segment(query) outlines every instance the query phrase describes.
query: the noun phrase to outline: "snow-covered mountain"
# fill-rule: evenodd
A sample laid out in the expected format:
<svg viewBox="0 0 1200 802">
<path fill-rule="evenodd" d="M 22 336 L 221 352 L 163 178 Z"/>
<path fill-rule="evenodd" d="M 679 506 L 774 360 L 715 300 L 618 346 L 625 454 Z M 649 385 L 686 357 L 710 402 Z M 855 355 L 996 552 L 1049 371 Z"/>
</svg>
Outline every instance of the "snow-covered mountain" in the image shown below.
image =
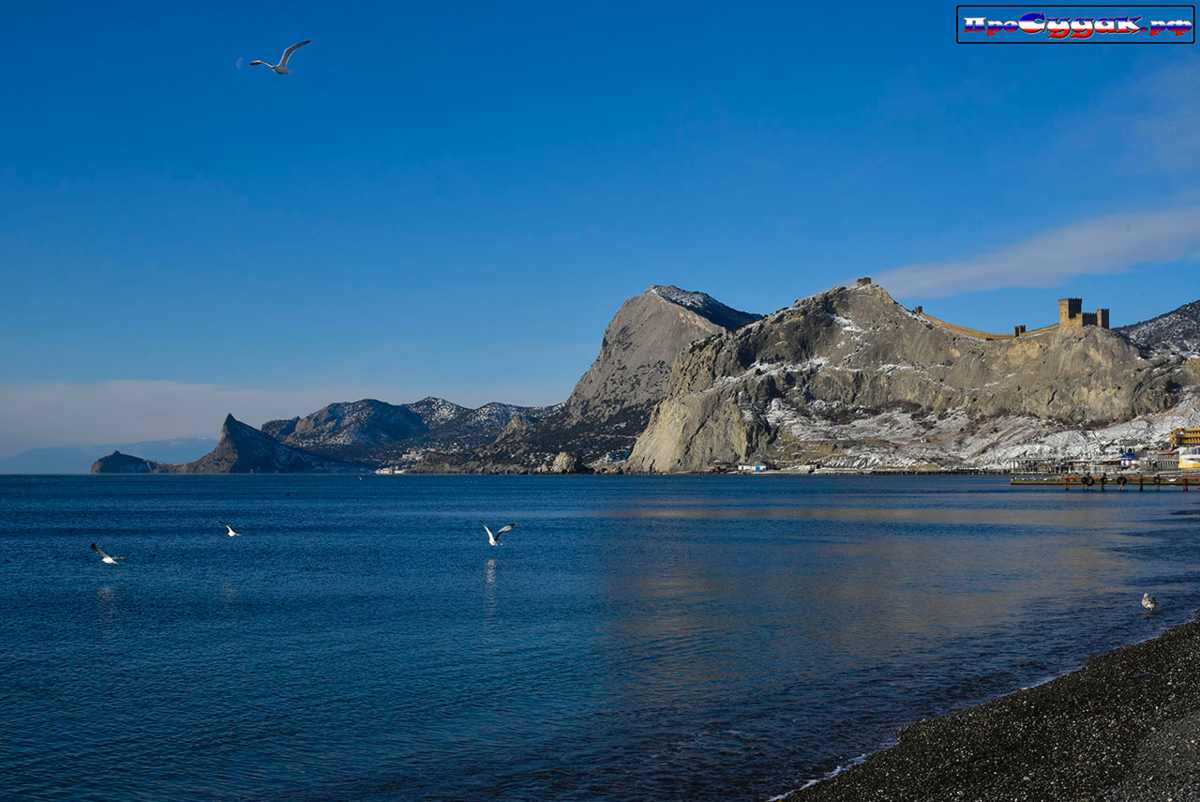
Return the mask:
<svg viewBox="0 0 1200 802">
<path fill-rule="evenodd" d="M 1191 358 L 1200 357 L 1200 299 L 1184 305 L 1172 311 L 1146 321 L 1115 329 L 1140 346 L 1171 351 Z"/>
<path fill-rule="evenodd" d="M 491 444 L 517 417 L 529 422 L 538 421 L 550 408 L 519 406 L 493 402 L 474 410 L 433 396 L 410 404 L 394 404 L 372 399 L 334 403 L 306 416 L 266 422 L 262 428 L 263 432 L 284 444 L 336 459 L 363 461 L 369 464 L 381 464 L 402 461 L 406 456 L 433 450 L 450 454 Z"/>
</svg>

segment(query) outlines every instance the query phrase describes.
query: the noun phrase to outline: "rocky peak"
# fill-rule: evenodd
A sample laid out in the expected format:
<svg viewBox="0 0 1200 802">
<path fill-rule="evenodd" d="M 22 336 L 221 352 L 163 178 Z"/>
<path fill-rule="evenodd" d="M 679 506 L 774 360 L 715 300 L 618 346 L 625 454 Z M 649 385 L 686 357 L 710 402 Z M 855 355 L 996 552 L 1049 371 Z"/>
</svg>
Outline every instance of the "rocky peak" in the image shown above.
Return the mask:
<svg viewBox="0 0 1200 802">
<path fill-rule="evenodd" d="M 642 295 L 655 295 L 668 303 L 685 308 L 696 313 L 715 325 L 725 329 L 733 329 L 758 319 L 760 315 L 739 311 L 727 306 L 704 292 L 683 290 L 673 285 L 652 285 Z"/>
<path fill-rule="evenodd" d="M 433 428 L 450 422 L 472 411 L 467 408 L 441 398 L 430 396 L 414 403 L 405 405 L 419 416 L 426 427 Z"/>
<path fill-rule="evenodd" d="M 756 320 L 761 316 L 732 309 L 704 293 L 685 290 L 673 285 L 652 285 L 639 295 L 625 300 L 607 326 L 597 358 L 580 380 L 567 401 L 554 407 L 522 411 L 518 418 L 511 416 L 490 446 L 467 458 L 449 461 L 444 453 L 425 463 L 428 470 L 446 470 L 450 464 L 462 470 L 548 469 L 558 453 L 566 453 L 586 462 L 607 456 L 627 454 L 638 434 L 645 428 L 651 409 L 663 396 L 673 362 L 683 349 L 696 340 L 722 334 Z"/>
<path fill-rule="evenodd" d="M 641 294 L 624 302 L 606 329 L 597 359 L 575 387 L 563 413 L 568 425 L 579 423 L 600 424 L 621 416 L 626 422 L 627 434 L 635 436 L 645 424 L 650 408 L 662 397 L 672 364 L 679 352 L 694 341 L 723 333 L 756 320 L 760 316 L 732 309 L 704 293 L 682 290 L 672 285 L 654 285 Z"/>
<path fill-rule="evenodd" d="M 281 444 L 271 436 L 235 419 L 232 414 L 228 414 L 223 423 L 218 444 L 209 454 L 194 462 L 176 466 L 160 466 L 172 472 L 187 473 L 307 472 L 332 467 L 331 463 L 313 454 Z"/>
</svg>

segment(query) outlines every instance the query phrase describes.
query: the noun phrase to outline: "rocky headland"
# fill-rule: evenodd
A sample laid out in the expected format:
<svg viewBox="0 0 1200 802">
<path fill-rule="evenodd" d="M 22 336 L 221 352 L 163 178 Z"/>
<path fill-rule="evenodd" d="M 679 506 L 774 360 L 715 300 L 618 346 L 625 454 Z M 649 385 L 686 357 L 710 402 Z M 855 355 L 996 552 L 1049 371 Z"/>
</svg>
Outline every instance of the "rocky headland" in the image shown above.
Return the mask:
<svg viewBox="0 0 1200 802">
<path fill-rule="evenodd" d="M 1003 340 L 986 340 L 957 333 L 899 305 L 878 285 L 867 283 L 823 292 L 735 331 L 692 344 L 675 361 L 666 395 L 637 442 L 626 469 L 637 472 L 704 471 L 712 464 L 761 461 L 784 467 L 797 465 L 985 467 L 1000 466 L 1019 448 L 1066 429 L 1099 429 L 1167 412 L 1184 400 L 1197 381 L 1181 355 L 1139 346 L 1117 332 L 1095 326 L 1057 329 L 1040 334 Z"/>
<path fill-rule="evenodd" d="M 269 421 L 259 431 L 228 417 L 214 452 L 194 462 L 169 465 L 117 454 L 95 462 L 93 472 L 224 472 L 388 469 L 440 473 L 702 472 L 723 464 L 754 463 L 785 469 L 908 470 L 1005 469 L 1020 457 L 1082 457 L 1116 447 L 1161 448 L 1169 432 L 1200 415 L 1200 381 L 1189 359 L 1200 352 L 1200 301 L 1151 320 L 1114 330 L 1094 325 L 1044 329 L 1008 339 L 979 336 L 901 306 L 881 287 L 868 281 L 819 293 L 765 317 L 733 309 L 703 293 L 658 284 L 624 302 L 605 330 L 597 358 L 562 404 L 527 408 L 496 402 L 472 409 L 433 397 L 401 405 L 370 399 L 334 403 L 305 416 Z"/>
<path fill-rule="evenodd" d="M 356 466 L 323 457 L 313 453 L 284 445 L 274 438 L 235 419 L 230 413 L 222 424 L 218 444 L 210 453 L 193 462 L 178 464 L 160 463 L 116 453 L 95 462 L 91 473 L 217 474 L 272 473 L 304 473 L 354 470 Z"/>
</svg>

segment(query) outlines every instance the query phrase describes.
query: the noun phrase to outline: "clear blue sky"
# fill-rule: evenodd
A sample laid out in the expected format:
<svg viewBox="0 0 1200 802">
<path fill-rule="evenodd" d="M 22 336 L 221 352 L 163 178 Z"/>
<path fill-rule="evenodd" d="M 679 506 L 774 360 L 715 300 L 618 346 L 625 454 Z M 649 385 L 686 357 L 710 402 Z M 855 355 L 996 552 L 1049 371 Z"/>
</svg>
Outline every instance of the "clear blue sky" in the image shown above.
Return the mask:
<svg viewBox="0 0 1200 802">
<path fill-rule="evenodd" d="M 767 312 L 858 275 L 876 275 L 901 301 L 982 329 L 1051 322 L 1056 297 L 1082 294 L 1086 307 L 1110 306 L 1114 325 L 1137 321 L 1200 297 L 1195 258 L 1200 248 L 1200 67 L 1195 46 L 958 47 L 943 4 L 902 10 L 892 2 L 840 12 L 792 3 L 282 3 L 26 3 L 9 7 L 1 30 L 0 261 L 5 280 L 0 361 L 0 456 L 37 445 L 214 434 L 225 410 L 256 424 L 365 394 L 400 402 L 435 394 L 466 404 L 559 402 L 595 356 L 604 326 L 622 300 L 657 282 L 703 290 L 738 308 Z M 308 37 L 286 77 L 246 65 Z"/>
</svg>

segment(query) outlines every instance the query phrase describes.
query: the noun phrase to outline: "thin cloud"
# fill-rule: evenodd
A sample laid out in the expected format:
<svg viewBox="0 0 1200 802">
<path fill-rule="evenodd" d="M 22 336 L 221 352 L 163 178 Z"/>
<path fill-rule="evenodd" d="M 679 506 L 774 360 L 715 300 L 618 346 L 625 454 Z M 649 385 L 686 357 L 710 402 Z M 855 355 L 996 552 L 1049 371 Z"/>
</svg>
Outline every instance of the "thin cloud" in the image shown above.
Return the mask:
<svg viewBox="0 0 1200 802">
<path fill-rule="evenodd" d="M 35 447 L 165 439 L 180 437 L 215 437 L 226 413 L 257 426 L 269 419 L 305 414 L 331 402 L 372 396 L 366 389 L 340 389 L 277 391 L 169 381 L 139 381 L 122 380 L 88 384 L 58 383 L 0 386 L 0 407 L 6 411 L 0 422 L 0 458 Z"/>
<path fill-rule="evenodd" d="M 1144 152 L 1157 167 L 1174 171 L 1200 166 L 1200 106 L 1195 89 L 1200 79 L 1200 62 L 1191 60 L 1171 65 L 1145 80 L 1130 81 L 1121 97 L 1134 98 L 1132 107 L 1126 104 L 1117 114 L 1106 101 L 1104 112 L 1108 119 L 1139 153 Z"/>
<path fill-rule="evenodd" d="M 1147 263 L 1170 263 L 1195 259 L 1200 247 L 1200 205 L 1159 211 L 1107 215 L 1039 233 L 990 253 L 948 261 L 913 264 L 886 271 L 876 277 L 878 282 L 898 297 L 945 297 L 963 292 L 1011 287 L 1054 287 L 1075 276 L 1116 273 Z"/>
</svg>

